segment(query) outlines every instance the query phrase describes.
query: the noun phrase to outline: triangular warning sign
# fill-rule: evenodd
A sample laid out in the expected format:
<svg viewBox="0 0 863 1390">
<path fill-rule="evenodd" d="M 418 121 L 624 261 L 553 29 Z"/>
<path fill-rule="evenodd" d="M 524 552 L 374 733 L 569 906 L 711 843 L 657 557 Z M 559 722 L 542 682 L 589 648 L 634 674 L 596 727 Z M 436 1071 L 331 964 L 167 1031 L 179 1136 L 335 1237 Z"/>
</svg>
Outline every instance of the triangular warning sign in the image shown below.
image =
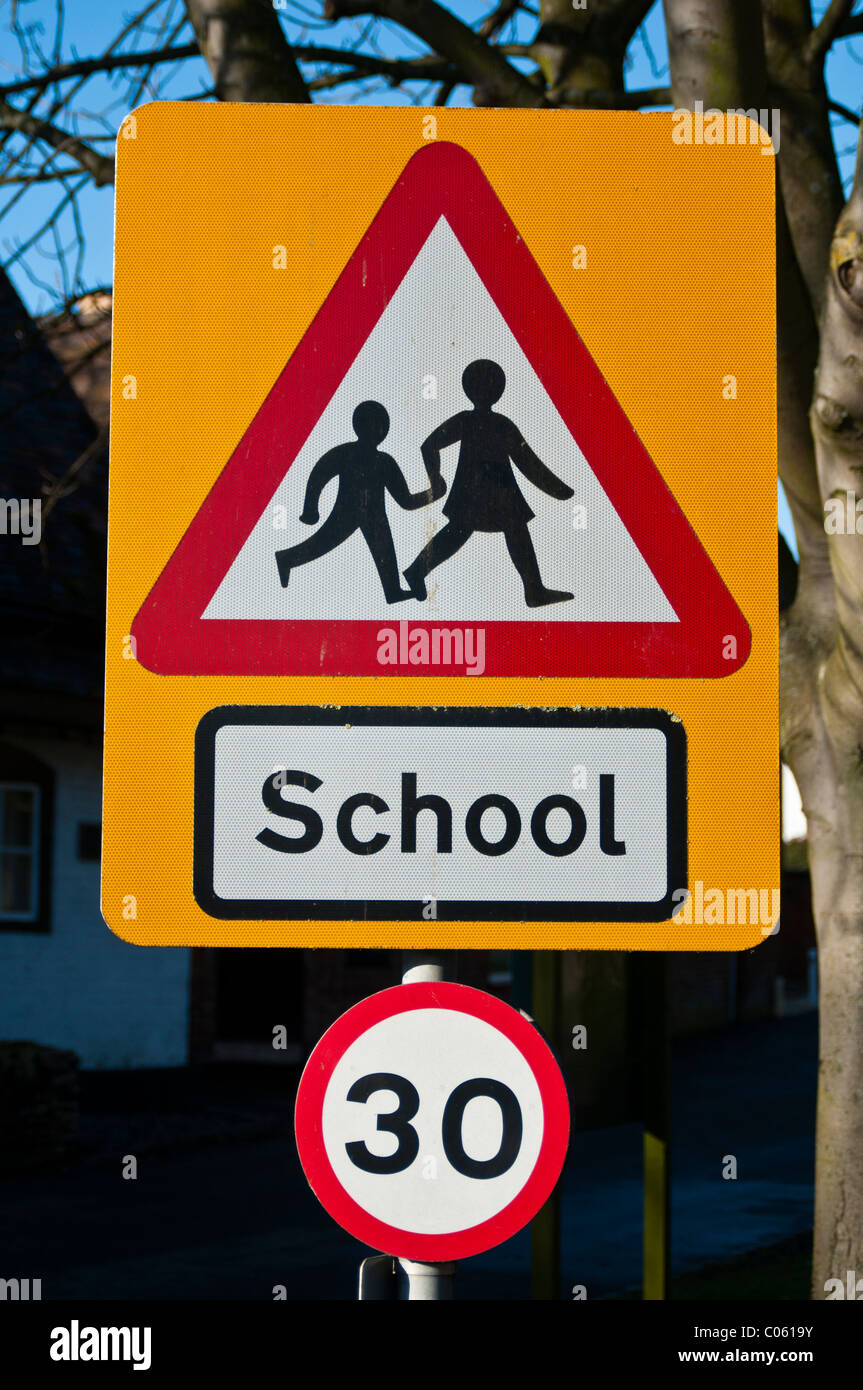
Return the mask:
<svg viewBox="0 0 863 1390">
<path fill-rule="evenodd" d="M 412 157 L 247 430 L 136 617 L 132 630 L 139 662 L 160 674 L 291 675 L 482 674 L 500 676 L 658 677 L 727 675 L 744 664 L 750 649 L 749 627 L 475 159 L 459 146 L 438 141 Z"/>
</svg>

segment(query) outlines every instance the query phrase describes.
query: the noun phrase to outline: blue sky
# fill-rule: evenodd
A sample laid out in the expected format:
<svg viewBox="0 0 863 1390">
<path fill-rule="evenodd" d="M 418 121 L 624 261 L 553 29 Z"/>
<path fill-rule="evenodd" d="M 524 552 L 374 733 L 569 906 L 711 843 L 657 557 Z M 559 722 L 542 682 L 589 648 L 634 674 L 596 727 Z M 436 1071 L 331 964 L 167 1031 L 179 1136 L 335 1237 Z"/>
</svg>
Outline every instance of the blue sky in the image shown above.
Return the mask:
<svg viewBox="0 0 863 1390">
<path fill-rule="evenodd" d="M 92 56 L 103 52 L 139 6 L 116 7 L 101 0 L 67 0 L 60 61 Z M 81 219 L 86 236 L 79 272 L 82 287 L 110 285 L 112 278 L 113 189 L 84 186 L 79 196 Z M 80 132 L 97 138 L 101 149 L 111 151 L 111 136 L 128 108 L 128 83 L 117 77 L 97 77 L 81 92 Z M 634 89 L 664 84 L 667 79 L 667 54 L 661 6 L 657 0 L 629 50 L 625 85 Z M 57 201 L 57 183 L 30 188 L 8 212 L 0 211 L 0 258 L 6 263 Z M 836 45 L 827 64 L 828 89 L 832 99 L 859 113 L 863 97 L 863 37 Z M 315 25 L 314 16 L 321 9 L 315 0 L 277 0 L 276 6 L 292 17 L 305 12 L 309 17 L 306 34 L 299 41 L 345 45 L 355 40 L 365 21 L 344 22 L 336 27 Z M 161 99 L 186 98 L 209 87 L 209 77 L 203 61 L 194 59 L 176 67 L 165 83 L 165 70 L 158 70 Z M 17 40 L 10 31 L 11 0 L 0 0 L 0 86 L 21 76 L 21 56 Z M 49 50 L 54 40 L 55 0 L 20 0 L 20 22 L 34 27 L 34 38 Z M 856 129 L 840 117 L 833 116 L 834 138 L 846 186 L 853 172 Z M 33 312 L 49 307 L 51 295 L 23 272 L 23 257 L 9 268 L 15 285 Z M 380 30 L 381 49 L 391 56 L 422 52 L 422 46 L 391 24 Z M 325 99 L 344 102 L 357 95 L 363 100 L 389 105 L 406 99 L 386 86 L 359 95 L 344 86 Z M 52 280 L 51 245 L 27 256 L 32 275 L 50 288 Z M 455 0 L 448 7 L 469 22 L 482 18 L 492 7 L 492 0 Z M 779 493 L 780 526 L 793 547 L 793 530 L 781 487 Z M 183 13 L 179 0 L 171 8 L 156 12 L 170 15 L 169 31 L 177 28 Z M 159 47 L 166 39 L 156 31 L 140 41 L 140 48 Z M 62 230 L 65 244 L 80 240 L 70 217 Z M 535 21 L 522 16 L 520 38 L 528 39 Z M 455 91 L 451 104 L 470 104 L 468 89 Z M 174 34 L 173 43 L 186 43 L 191 36 L 188 27 Z M 814 0 L 813 12 L 817 20 L 826 8 L 826 0 Z M 135 104 L 147 100 L 150 94 L 144 91 Z"/>
</svg>

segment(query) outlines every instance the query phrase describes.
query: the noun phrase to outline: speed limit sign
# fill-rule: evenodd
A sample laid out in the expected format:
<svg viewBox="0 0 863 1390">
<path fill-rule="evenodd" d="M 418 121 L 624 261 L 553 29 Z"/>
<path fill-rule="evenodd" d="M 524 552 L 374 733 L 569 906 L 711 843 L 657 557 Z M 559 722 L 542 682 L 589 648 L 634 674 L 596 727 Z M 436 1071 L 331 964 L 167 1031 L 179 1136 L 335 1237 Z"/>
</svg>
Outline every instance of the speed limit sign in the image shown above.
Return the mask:
<svg viewBox="0 0 863 1390">
<path fill-rule="evenodd" d="M 363 1000 L 335 1022 L 313 1050 L 299 1083 L 295 1119 L 298 1153 L 309 1184 L 332 1217 L 359 1240 L 386 1254 L 430 1262 L 460 1259 L 491 1248 L 518 1232 L 544 1204 L 561 1172 L 569 1138 L 569 1109 L 563 1077 L 549 1048 L 528 1018 L 493 996 L 462 985 L 435 982 L 399 985 Z"/>
</svg>

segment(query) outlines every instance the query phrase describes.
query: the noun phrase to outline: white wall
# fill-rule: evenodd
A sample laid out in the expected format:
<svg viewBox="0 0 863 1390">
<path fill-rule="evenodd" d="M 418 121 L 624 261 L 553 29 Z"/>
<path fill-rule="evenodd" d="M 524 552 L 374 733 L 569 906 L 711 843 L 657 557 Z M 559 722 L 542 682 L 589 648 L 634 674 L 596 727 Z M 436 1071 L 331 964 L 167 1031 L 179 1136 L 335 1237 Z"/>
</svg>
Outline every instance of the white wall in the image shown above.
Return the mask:
<svg viewBox="0 0 863 1390">
<path fill-rule="evenodd" d="M 190 952 L 179 948 L 140 948 L 119 940 L 105 925 L 99 909 L 100 864 L 77 859 L 77 823 L 101 821 L 101 748 L 68 741 L 2 735 L 2 741 L 33 753 L 55 770 L 52 930 L 48 935 L 0 928 L 0 1039 L 28 1040 L 74 1050 L 88 1069 L 183 1065 L 187 1059 L 187 1038 Z"/>
</svg>

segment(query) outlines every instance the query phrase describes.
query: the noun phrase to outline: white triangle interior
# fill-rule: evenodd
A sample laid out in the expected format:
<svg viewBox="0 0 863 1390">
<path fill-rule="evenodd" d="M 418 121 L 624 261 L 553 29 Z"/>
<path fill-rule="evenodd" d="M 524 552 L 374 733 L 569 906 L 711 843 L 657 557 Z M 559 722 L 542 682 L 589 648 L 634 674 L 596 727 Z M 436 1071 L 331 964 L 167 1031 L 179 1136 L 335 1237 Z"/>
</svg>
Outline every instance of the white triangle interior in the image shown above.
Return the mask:
<svg viewBox="0 0 863 1390">
<path fill-rule="evenodd" d="M 291 619 L 491 621 L 676 622 L 678 618 L 446 220 L 441 217 L 206 608 L 204 619 Z M 300 522 L 307 480 L 316 461 L 329 449 L 354 439 L 350 421 L 356 405 L 365 400 L 381 401 L 390 415 L 390 432 L 380 447 L 395 458 L 412 492 L 429 486 L 419 450 L 425 438 L 446 419 L 470 406 L 460 386 L 464 367 L 475 358 L 491 358 L 503 367 L 508 384 L 495 408 L 512 419 L 538 457 L 575 491 L 571 502 L 555 501 L 516 472 L 519 487 L 535 516 L 529 527 L 545 585 L 574 593 L 571 600 L 529 610 L 501 533 L 475 532 L 459 552 L 428 577 L 428 598 L 387 605 L 372 557 L 358 531 L 330 554 L 292 571 L 288 588 L 281 588 L 274 553 L 307 538 L 315 529 Z M 447 519 L 441 514 L 446 498 L 415 511 L 403 511 L 388 496 L 387 509 L 400 568 L 405 568 Z M 443 451 L 443 474 L 451 485 L 458 456 L 458 445 Z M 325 520 L 337 492 L 334 480 L 321 495 L 320 516 Z"/>
</svg>

